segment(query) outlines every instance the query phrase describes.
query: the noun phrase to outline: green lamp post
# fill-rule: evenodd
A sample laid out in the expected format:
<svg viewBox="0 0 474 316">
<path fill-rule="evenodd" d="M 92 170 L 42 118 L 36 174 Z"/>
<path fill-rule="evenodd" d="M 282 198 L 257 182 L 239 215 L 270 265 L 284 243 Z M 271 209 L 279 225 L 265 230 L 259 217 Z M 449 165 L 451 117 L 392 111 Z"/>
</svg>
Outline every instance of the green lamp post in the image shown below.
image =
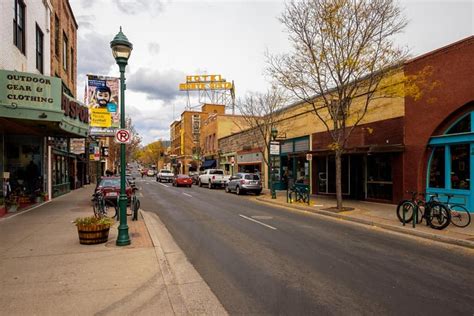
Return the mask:
<svg viewBox="0 0 474 316">
<path fill-rule="evenodd" d="M 124 92 L 126 88 L 125 81 L 125 69 L 133 47 L 132 43 L 129 42 L 127 38 L 122 32 L 121 26 L 119 32 L 110 43 L 113 55 L 119 67 L 120 73 L 121 94 L 120 101 L 120 128 L 125 129 L 125 94 Z M 126 213 L 127 205 L 125 169 L 126 165 L 126 150 L 125 145 L 123 142 L 120 146 L 120 179 L 121 183 L 120 187 L 119 208 L 120 224 L 118 228 L 118 235 L 116 243 L 119 246 L 125 246 L 131 243 L 128 229 Z"/>
<path fill-rule="evenodd" d="M 275 173 L 273 169 L 274 161 L 274 155 L 271 155 L 269 149 L 270 168 L 271 175 L 270 180 L 271 199 L 276 199 L 276 194 L 274 186 L 274 177 Z M 271 131 L 271 141 L 274 141 L 276 138 L 278 134 L 278 132 L 276 128 L 272 126 Z"/>
</svg>

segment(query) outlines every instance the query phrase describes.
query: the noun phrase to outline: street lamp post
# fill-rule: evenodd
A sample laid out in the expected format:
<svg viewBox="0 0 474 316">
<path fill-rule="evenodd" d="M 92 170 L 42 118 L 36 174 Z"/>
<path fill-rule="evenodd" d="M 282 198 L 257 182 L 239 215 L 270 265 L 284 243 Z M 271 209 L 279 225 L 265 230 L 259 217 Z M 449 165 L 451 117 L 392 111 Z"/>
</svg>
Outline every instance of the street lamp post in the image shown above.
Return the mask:
<svg viewBox="0 0 474 316">
<path fill-rule="evenodd" d="M 119 32 L 110 43 L 113 55 L 119 67 L 120 73 L 121 96 L 120 99 L 120 128 L 125 129 L 125 95 L 124 90 L 126 89 L 125 82 L 125 69 L 133 47 L 132 43 L 129 42 L 127 38 L 122 32 L 121 26 Z M 125 246 L 131 243 L 128 229 L 126 213 L 127 203 L 127 198 L 125 189 L 126 185 L 125 171 L 126 163 L 126 150 L 125 145 L 123 142 L 120 146 L 120 187 L 119 208 L 120 224 L 118 228 L 118 235 L 116 243 L 119 246 Z"/>
<path fill-rule="evenodd" d="M 271 155 L 270 148 L 272 141 L 274 141 L 276 139 L 278 132 L 276 128 L 272 126 L 271 131 L 271 140 L 269 143 L 269 157 L 268 157 L 270 165 L 270 183 L 271 197 L 272 199 L 276 199 L 276 194 L 274 186 L 274 172 L 273 167 L 274 163 L 273 159 L 274 155 Z"/>
</svg>

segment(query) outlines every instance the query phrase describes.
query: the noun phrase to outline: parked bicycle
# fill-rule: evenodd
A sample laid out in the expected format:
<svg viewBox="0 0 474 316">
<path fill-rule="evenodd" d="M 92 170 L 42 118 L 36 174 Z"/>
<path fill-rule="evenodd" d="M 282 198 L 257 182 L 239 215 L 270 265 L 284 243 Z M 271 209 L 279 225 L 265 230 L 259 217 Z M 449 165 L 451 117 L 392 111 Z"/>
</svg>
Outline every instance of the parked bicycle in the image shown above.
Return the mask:
<svg viewBox="0 0 474 316">
<path fill-rule="evenodd" d="M 447 206 L 439 201 L 437 194 L 431 194 L 429 200 L 423 199 L 425 195 L 424 193 L 412 192 L 408 191 L 405 193 L 410 193 L 413 197 L 409 200 L 404 200 L 399 203 L 397 207 L 397 216 L 400 222 L 408 223 L 413 221 L 416 216 L 416 223 L 421 223 L 424 218 L 426 222 L 426 225 L 432 227 L 430 228 L 441 230 L 447 227 L 451 221 L 451 213 Z"/>
<path fill-rule="evenodd" d="M 134 193 L 132 196 L 131 203 L 130 208 L 131 206 L 132 216 L 132 220 L 134 221 L 138 220 L 138 211 L 140 207 L 140 202 L 136 195 Z"/>
<path fill-rule="evenodd" d="M 108 204 L 103 195 L 100 191 L 98 191 L 92 194 L 93 198 L 92 199 L 94 215 L 100 218 L 105 217 L 109 217 L 113 218 L 117 216 L 117 209 L 115 205 L 108 205 Z M 111 208 L 115 211 L 110 213 Z M 113 213 L 113 216 L 111 216 L 112 214 Z"/>
<path fill-rule="evenodd" d="M 461 204 L 450 204 L 450 199 L 455 196 L 453 195 L 455 194 L 445 194 L 447 197 L 447 201 L 443 204 L 447 207 L 451 214 L 451 222 L 454 226 L 463 228 L 468 226 L 469 225 L 471 221 L 471 217 L 469 212 L 466 207 L 465 207 Z"/>
</svg>

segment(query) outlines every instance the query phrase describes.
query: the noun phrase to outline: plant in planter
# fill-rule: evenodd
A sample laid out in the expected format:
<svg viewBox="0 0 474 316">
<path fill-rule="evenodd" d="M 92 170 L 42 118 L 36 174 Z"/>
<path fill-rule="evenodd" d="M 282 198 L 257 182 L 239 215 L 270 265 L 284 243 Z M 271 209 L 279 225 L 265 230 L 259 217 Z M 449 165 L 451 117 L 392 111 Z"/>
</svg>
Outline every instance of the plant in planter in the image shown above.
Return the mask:
<svg viewBox="0 0 474 316">
<path fill-rule="evenodd" d="M 5 200 L 5 204 L 6 208 L 9 213 L 11 212 L 15 212 L 18 210 L 19 206 L 19 202 L 17 197 L 16 196 L 12 196 Z"/>
<path fill-rule="evenodd" d="M 110 227 L 114 222 L 114 219 L 104 217 L 100 218 L 94 216 L 85 217 L 77 218 L 74 222 L 77 227 L 78 231 L 80 244 L 98 244 L 107 242 L 109 233 Z"/>
</svg>

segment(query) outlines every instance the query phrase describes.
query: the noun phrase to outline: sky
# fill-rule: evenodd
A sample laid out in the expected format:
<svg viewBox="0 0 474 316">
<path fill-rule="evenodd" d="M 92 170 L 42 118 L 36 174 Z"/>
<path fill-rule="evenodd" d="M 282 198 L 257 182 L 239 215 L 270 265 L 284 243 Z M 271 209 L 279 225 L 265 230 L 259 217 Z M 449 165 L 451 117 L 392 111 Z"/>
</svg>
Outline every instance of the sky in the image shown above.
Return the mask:
<svg viewBox="0 0 474 316">
<path fill-rule="evenodd" d="M 110 42 L 118 32 L 120 26 L 134 47 L 126 71 L 126 115 L 131 117 L 144 145 L 160 139 L 169 140 L 169 124 L 179 118 L 187 103 L 187 93 L 179 91 L 178 84 L 186 82 L 186 75 L 207 74 L 219 74 L 228 81 L 235 81 L 236 99 L 250 92 L 264 92 L 270 87 L 270 80 L 264 74 L 266 65 L 265 51 L 275 54 L 289 52 L 290 46 L 284 27 L 278 20 L 286 1 L 268 0 L 215 0 L 211 1 L 183 0 L 69 0 L 78 24 L 78 99 L 83 100 L 86 73 L 119 77 L 119 70 L 111 53 Z M 454 1 L 403 0 L 399 2 L 409 22 L 404 33 L 396 37 L 396 44 L 408 47 L 413 58 L 474 34 L 474 0 Z M 198 105 L 196 99 L 191 99 L 191 105 Z"/>
</svg>

